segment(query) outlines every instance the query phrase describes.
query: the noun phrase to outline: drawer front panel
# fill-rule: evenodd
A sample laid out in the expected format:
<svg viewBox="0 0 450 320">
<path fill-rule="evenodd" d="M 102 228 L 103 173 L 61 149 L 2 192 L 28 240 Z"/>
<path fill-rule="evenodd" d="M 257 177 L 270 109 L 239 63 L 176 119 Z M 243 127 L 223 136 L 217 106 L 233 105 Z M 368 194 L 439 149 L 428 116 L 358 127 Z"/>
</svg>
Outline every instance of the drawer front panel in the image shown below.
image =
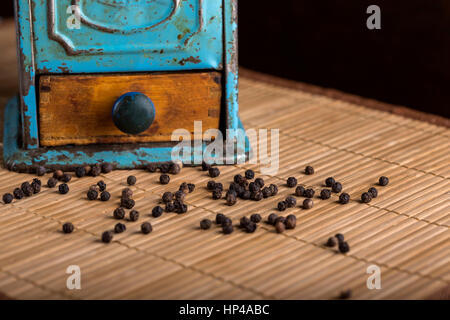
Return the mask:
<svg viewBox="0 0 450 320">
<path fill-rule="evenodd" d="M 36 0 L 29 0 L 37 3 L 32 7 L 36 62 L 38 73 L 82 73 L 185 70 L 200 69 L 221 69 L 223 58 L 223 16 L 222 1 L 196 0 Z"/>
<path fill-rule="evenodd" d="M 40 142 L 41 146 L 58 146 L 70 144 L 80 145 L 106 143 L 163 142 L 171 141 L 171 136 L 173 131 L 180 128 L 188 129 L 193 135 L 194 129 L 194 121 L 202 120 L 203 130 L 219 128 L 222 92 L 221 79 L 221 72 L 200 72 L 193 73 L 116 75 L 55 75 L 41 76 L 39 80 L 39 110 Z M 156 111 L 156 117 L 149 129 L 138 135 L 127 135 L 116 128 L 112 119 L 112 110 L 114 103 L 119 97 L 128 92 L 140 92 L 146 95 L 153 101 Z"/>
</svg>

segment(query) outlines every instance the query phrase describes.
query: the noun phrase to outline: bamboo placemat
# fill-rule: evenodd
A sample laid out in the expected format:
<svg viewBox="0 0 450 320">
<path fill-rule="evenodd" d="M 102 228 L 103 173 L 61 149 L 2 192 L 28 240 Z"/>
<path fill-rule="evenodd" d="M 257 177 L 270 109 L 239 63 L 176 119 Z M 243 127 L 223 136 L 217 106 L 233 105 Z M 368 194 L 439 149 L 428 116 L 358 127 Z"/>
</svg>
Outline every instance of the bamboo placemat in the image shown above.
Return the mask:
<svg viewBox="0 0 450 320">
<path fill-rule="evenodd" d="M 197 168 L 184 168 L 181 174 L 174 176 L 168 186 L 159 185 L 159 174 L 140 171 L 115 171 L 97 178 L 72 178 L 69 194 L 63 196 L 45 187 L 40 194 L 8 205 L 0 204 L 0 292 L 10 298 L 30 299 L 275 299 L 336 298 L 342 290 L 352 289 L 354 299 L 409 299 L 434 297 L 450 284 L 450 129 L 318 95 L 269 84 L 244 77 L 240 83 L 240 114 L 246 128 L 280 128 L 280 169 L 275 176 L 262 176 L 266 182 L 279 185 L 279 195 L 259 202 L 241 201 L 229 208 L 223 201 L 213 201 L 205 186 L 210 178 Z M 315 205 L 312 210 L 290 209 L 283 214 L 296 214 L 297 228 L 277 235 L 272 227 L 262 222 L 255 234 L 248 234 L 236 229 L 232 235 L 224 236 L 216 226 L 206 232 L 198 228 L 200 219 L 213 217 L 218 213 L 225 213 L 236 222 L 244 215 L 259 213 L 265 218 L 275 210 L 276 204 L 294 191 L 283 186 L 288 176 L 296 176 L 301 184 L 319 191 L 326 177 L 333 176 L 343 183 L 345 191 L 354 199 L 347 205 L 338 205 L 336 194 L 329 200 L 314 199 Z M 102 232 L 113 227 L 117 221 L 112 218 L 112 212 L 117 206 L 121 189 L 126 186 L 126 177 L 133 174 L 139 181 L 132 189 L 141 217 L 140 222 L 126 222 L 127 232 L 116 236 L 111 244 L 105 245 L 99 240 Z M 196 191 L 186 197 L 190 212 L 184 215 L 166 214 L 156 220 L 149 215 L 164 191 L 177 189 L 183 181 L 196 183 Z M 102 178 L 113 196 L 109 202 L 88 201 L 85 194 L 88 187 Z M 9 172 L 3 169 L 0 173 L 0 194 L 7 192 L 34 176 Z M 323 246 L 327 238 L 339 232 L 343 233 L 352 248 L 345 256 Z M 381 174 L 388 176 L 391 183 L 386 187 L 378 187 L 380 195 L 369 204 L 358 202 L 360 194 L 375 184 Z M 220 181 L 228 185 L 236 174 L 250 167 L 260 173 L 260 165 L 245 165 L 221 167 Z M 78 265 L 81 269 L 81 290 L 67 290 L 68 265 Z M 381 290 L 368 290 L 366 283 L 369 274 L 365 271 L 372 264 L 381 268 Z M 153 234 L 143 236 L 139 231 L 142 221 L 150 221 L 154 228 Z M 61 224 L 70 220 L 76 227 L 74 234 L 62 235 Z M 307 176 L 301 172 L 306 165 L 314 165 L 315 175 Z"/>
</svg>

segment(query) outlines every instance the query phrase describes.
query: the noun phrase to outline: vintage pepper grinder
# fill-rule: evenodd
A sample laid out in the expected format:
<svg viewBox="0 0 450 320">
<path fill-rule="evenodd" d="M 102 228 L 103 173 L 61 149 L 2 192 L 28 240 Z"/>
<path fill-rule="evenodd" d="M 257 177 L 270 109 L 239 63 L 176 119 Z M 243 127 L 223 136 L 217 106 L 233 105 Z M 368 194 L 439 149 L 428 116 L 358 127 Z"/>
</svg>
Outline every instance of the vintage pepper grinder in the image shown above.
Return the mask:
<svg viewBox="0 0 450 320">
<path fill-rule="evenodd" d="M 20 95 L 8 103 L 5 113 L 4 158 L 9 170 L 26 171 L 39 164 L 51 168 L 75 167 L 100 161 L 113 163 L 118 169 L 145 167 L 148 163 L 170 161 L 172 147 L 177 144 L 171 140 L 172 131 L 179 128 L 187 129 L 194 140 L 194 121 L 202 121 L 202 131 L 219 128 L 225 137 L 225 129 L 236 129 L 242 127 L 238 118 L 237 17 L 237 0 L 49 0 L 43 1 L 15 0 L 20 74 Z"/>
</svg>

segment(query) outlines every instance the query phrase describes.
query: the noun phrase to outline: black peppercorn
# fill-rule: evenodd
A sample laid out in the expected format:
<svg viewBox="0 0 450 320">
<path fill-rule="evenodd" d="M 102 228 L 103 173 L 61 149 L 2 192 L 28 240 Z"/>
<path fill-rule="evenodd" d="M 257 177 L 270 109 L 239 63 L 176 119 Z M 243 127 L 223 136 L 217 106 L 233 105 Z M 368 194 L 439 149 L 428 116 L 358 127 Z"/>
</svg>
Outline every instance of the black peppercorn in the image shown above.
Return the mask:
<svg viewBox="0 0 450 320">
<path fill-rule="evenodd" d="M 189 191 L 188 184 L 185 182 L 184 182 L 180 185 L 179 190 L 179 191 L 184 193 L 185 194 L 189 193 Z"/>
<path fill-rule="evenodd" d="M 102 242 L 106 243 L 110 243 L 112 241 L 113 237 L 113 233 L 110 231 L 106 231 L 104 232 L 103 233 L 101 238 L 102 240 Z"/>
<path fill-rule="evenodd" d="M 150 234 L 153 230 L 152 225 L 148 222 L 144 222 L 141 226 L 141 232 L 144 234 Z"/>
<path fill-rule="evenodd" d="M 219 176 L 220 175 L 220 171 L 217 167 L 213 167 L 209 169 L 209 176 L 213 178 L 215 178 Z"/>
<path fill-rule="evenodd" d="M 131 186 L 136 184 L 136 180 L 137 180 L 135 176 L 129 176 L 127 179 L 127 184 Z"/>
<path fill-rule="evenodd" d="M 311 166 L 306 166 L 305 170 L 305 174 L 307 175 L 311 175 L 314 174 L 314 168 Z"/>
<path fill-rule="evenodd" d="M 124 188 L 122 191 L 122 198 L 126 199 L 127 198 L 131 198 L 133 195 L 133 191 L 129 188 Z"/>
<path fill-rule="evenodd" d="M 338 241 L 340 243 L 344 241 L 344 235 L 339 233 L 335 235 L 335 237 Z"/>
<path fill-rule="evenodd" d="M 207 219 L 202 219 L 204 220 L 201 220 L 200 224 L 200 228 L 204 230 L 210 229 L 212 223 L 211 220 Z"/>
<path fill-rule="evenodd" d="M 166 174 L 162 174 L 160 177 L 160 183 L 164 185 L 165 185 L 169 184 L 170 180 L 170 177 Z"/>
<path fill-rule="evenodd" d="M 179 164 L 177 163 L 171 163 L 169 166 L 169 173 L 175 175 L 179 174 L 181 170 L 181 168 Z"/>
<path fill-rule="evenodd" d="M 126 231 L 126 227 L 125 224 L 119 223 L 117 223 L 114 228 L 115 233 L 122 233 Z"/>
<path fill-rule="evenodd" d="M 220 213 L 219 212 L 216 216 L 216 220 L 215 218 L 216 224 L 220 224 L 218 225 L 222 224 L 222 222 L 225 217 L 226 216 Z"/>
<path fill-rule="evenodd" d="M 57 179 L 56 179 L 52 177 L 47 181 L 47 186 L 50 188 L 54 188 L 57 184 Z"/>
<path fill-rule="evenodd" d="M 285 222 L 286 229 L 294 229 L 296 226 L 296 220 L 297 220 L 295 215 L 288 215 L 286 218 L 284 224 Z"/>
<path fill-rule="evenodd" d="M 12 194 L 8 193 L 7 193 L 3 195 L 3 202 L 6 204 L 8 204 L 12 202 L 14 198 L 14 196 Z"/>
<path fill-rule="evenodd" d="M 333 187 L 331 186 L 335 183 L 335 179 L 332 177 L 328 177 L 325 181 L 325 185 L 328 187 Z"/>
<path fill-rule="evenodd" d="M 185 197 L 185 193 L 182 191 L 178 191 L 176 192 L 175 192 L 174 196 L 176 200 L 183 201 L 184 201 Z"/>
<path fill-rule="evenodd" d="M 28 197 L 33 195 L 34 194 L 34 190 L 33 187 L 29 184 L 25 186 L 22 189 L 22 190 L 24 194 L 24 195 Z"/>
<path fill-rule="evenodd" d="M 103 192 L 104 191 L 105 191 L 107 187 L 106 183 L 102 180 L 101 179 L 98 183 L 97 181 L 97 186 L 99 187 L 99 191 Z"/>
<path fill-rule="evenodd" d="M 154 218 L 158 218 L 159 217 L 163 214 L 163 210 L 162 207 L 158 206 L 157 206 L 152 209 L 152 215 Z"/>
<path fill-rule="evenodd" d="M 243 216 L 240 220 L 240 228 L 244 228 L 251 222 L 250 219 L 244 216 L 244 218 Z"/>
<path fill-rule="evenodd" d="M 232 220 L 229 218 L 225 216 L 222 220 L 221 223 L 222 227 L 228 225 L 232 225 Z"/>
<path fill-rule="evenodd" d="M 85 167 L 77 167 L 75 170 L 75 175 L 79 178 L 84 177 L 86 175 L 86 171 Z"/>
<path fill-rule="evenodd" d="M 101 167 L 102 171 L 102 172 L 106 174 L 111 172 L 113 171 L 113 167 L 112 164 L 108 163 L 102 163 Z"/>
<path fill-rule="evenodd" d="M 260 187 L 259 184 L 255 183 L 256 182 L 251 182 L 249 185 L 249 191 L 253 193 L 259 191 L 260 191 Z"/>
<path fill-rule="evenodd" d="M 303 196 L 304 196 L 305 190 L 306 189 L 302 186 L 297 186 L 296 190 L 295 191 L 295 195 L 300 197 Z"/>
<path fill-rule="evenodd" d="M 304 192 L 304 196 L 308 198 L 313 198 L 315 193 L 316 192 L 312 189 L 306 189 Z"/>
<path fill-rule="evenodd" d="M 231 225 L 233 224 L 226 224 L 228 225 L 223 225 L 222 227 L 223 233 L 227 235 L 231 234 L 234 230 L 233 226 Z"/>
<path fill-rule="evenodd" d="M 341 204 L 345 204 L 349 203 L 350 199 L 350 197 L 348 193 L 341 193 L 339 197 L 339 201 Z"/>
<path fill-rule="evenodd" d="M 188 184 L 188 189 L 189 193 L 190 193 L 194 192 L 195 188 L 195 184 L 189 183 Z"/>
<path fill-rule="evenodd" d="M 335 182 L 332 186 L 332 190 L 334 193 L 338 193 L 342 191 L 342 184 L 339 182 Z"/>
<path fill-rule="evenodd" d="M 235 194 L 231 193 L 227 195 L 226 200 L 227 201 L 227 205 L 231 206 L 235 205 L 237 201 L 236 196 Z"/>
<path fill-rule="evenodd" d="M 204 161 L 202 163 L 202 171 L 208 171 L 211 167 L 212 166 Z"/>
<path fill-rule="evenodd" d="M 163 174 L 165 174 L 169 173 L 170 167 L 170 165 L 166 163 L 162 164 L 161 163 L 159 170 L 160 168 L 160 172 Z"/>
<path fill-rule="evenodd" d="M 60 184 L 58 188 L 59 189 L 59 193 L 62 194 L 67 194 L 69 191 L 69 186 L 67 184 L 63 183 L 64 184 Z"/>
<path fill-rule="evenodd" d="M 162 197 L 162 198 L 163 203 L 168 203 L 172 201 L 173 201 L 173 194 L 170 192 L 165 192 Z"/>
<path fill-rule="evenodd" d="M 14 198 L 19 200 L 23 198 L 25 196 L 22 190 L 23 189 L 17 188 L 13 191 Z"/>
<path fill-rule="evenodd" d="M 262 189 L 262 193 L 264 198 L 268 198 L 268 197 L 272 196 L 272 189 L 269 187 L 265 187 Z"/>
<path fill-rule="evenodd" d="M 292 188 L 298 185 L 296 184 L 298 183 L 296 178 L 294 177 L 289 177 L 287 180 L 287 186 L 290 188 Z"/>
<path fill-rule="evenodd" d="M 285 211 L 287 207 L 287 203 L 284 201 L 280 201 L 277 206 L 278 210 L 281 211 Z"/>
<path fill-rule="evenodd" d="M 256 191 L 258 192 L 251 193 L 251 199 L 255 201 L 259 201 L 263 199 L 264 197 L 262 192 L 260 191 Z"/>
<path fill-rule="evenodd" d="M 120 219 L 124 219 L 125 215 L 125 210 L 121 207 L 117 208 L 116 208 L 113 213 L 114 218 L 120 220 Z"/>
<path fill-rule="evenodd" d="M 187 213 L 188 209 L 187 205 L 183 203 L 178 204 L 180 205 L 175 205 L 174 203 L 175 211 L 178 214 L 183 214 Z"/>
<path fill-rule="evenodd" d="M 286 219 L 285 217 L 281 216 L 280 216 L 276 218 L 275 223 L 275 224 L 279 222 L 284 223 L 285 223 Z"/>
<path fill-rule="evenodd" d="M 244 190 L 239 196 L 240 198 L 244 200 L 248 200 L 250 199 L 252 195 L 250 191 L 248 190 Z"/>
<path fill-rule="evenodd" d="M 101 174 L 101 170 L 102 170 L 100 165 L 99 164 L 95 164 L 97 165 L 92 166 L 90 172 L 91 176 L 96 177 L 100 175 Z"/>
<path fill-rule="evenodd" d="M 257 214 L 252 214 L 250 218 L 251 221 L 255 223 L 259 223 L 262 219 L 261 215 Z"/>
<path fill-rule="evenodd" d="M 313 200 L 312 200 L 308 198 L 309 199 L 305 199 L 303 203 L 303 208 L 306 209 L 311 209 L 313 206 Z"/>
<path fill-rule="evenodd" d="M 32 183 L 39 184 L 37 185 L 42 186 L 42 183 L 40 179 L 36 178 L 34 178 L 32 182 Z"/>
<path fill-rule="evenodd" d="M 109 192 L 105 191 L 103 191 L 100 196 L 101 201 L 109 201 L 111 196 Z"/>
<path fill-rule="evenodd" d="M 256 178 L 254 182 L 254 183 L 258 185 L 260 189 L 264 187 L 265 184 L 263 179 L 261 178 Z"/>
<path fill-rule="evenodd" d="M 321 199 L 325 200 L 330 198 L 331 196 L 331 191 L 328 189 L 322 189 L 320 195 Z"/>
<path fill-rule="evenodd" d="M 61 179 L 64 174 L 62 170 L 56 170 L 55 172 L 54 170 L 53 176 L 55 179 L 60 180 L 61 180 Z"/>
<path fill-rule="evenodd" d="M 41 166 L 37 166 L 35 170 L 35 172 L 37 176 L 41 176 L 45 175 L 47 171 L 45 167 Z"/>
<path fill-rule="evenodd" d="M 74 228 L 73 224 L 69 222 L 63 224 L 62 229 L 63 233 L 68 234 L 73 232 Z"/>
<path fill-rule="evenodd" d="M 60 180 L 65 183 L 67 183 L 71 181 L 72 176 L 69 174 L 65 173 L 65 175 L 64 173 Z"/>
<path fill-rule="evenodd" d="M 372 197 L 373 198 L 377 198 L 378 194 L 378 192 L 376 188 L 375 187 L 371 187 L 368 191 L 368 192 Z"/>
<path fill-rule="evenodd" d="M 327 241 L 325 245 L 328 247 L 332 248 L 333 247 L 336 245 L 336 242 L 334 238 L 332 237 L 330 237 Z"/>
<path fill-rule="evenodd" d="M 250 169 L 245 171 L 245 175 L 246 179 L 252 180 L 253 178 L 254 180 L 255 175 L 254 171 Z"/>
<path fill-rule="evenodd" d="M 36 194 L 40 192 L 41 190 L 41 184 L 35 181 L 34 180 L 31 184 L 31 186 L 33 189 L 33 193 Z"/>
<path fill-rule="evenodd" d="M 275 223 L 275 228 L 277 233 L 283 233 L 285 230 L 285 226 L 284 222 L 279 221 Z"/>
<path fill-rule="evenodd" d="M 257 228 L 257 224 L 253 222 L 249 222 L 244 228 L 247 233 L 253 233 L 255 232 Z"/>
<path fill-rule="evenodd" d="M 344 242 L 339 242 L 339 250 L 340 252 L 345 254 L 346 253 L 350 251 L 350 248 L 347 242 L 343 241 Z"/>
<path fill-rule="evenodd" d="M 139 212 L 136 210 L 131 210 L 129 214 L 129 220 L 134 222 L 138 220 L 139 218 Z"/>
<path fill-rule="evenodd" d="M 222 191 L 218 189 L 214 190 L 212 193 L 212 197 L 214 200 L 218 200 L 222 198 Z"/>
<path fill-rule="evenodd" d="M 170 213 L 175 211 L 175 207 L 173 203 L 174 202 L 168 202 L 167 204 L 166 202 L 165 208 L 165 212 L 166 212 Z"/>
<path fill-rule="evenodd" d="M 267 222 L 271 225 L 274 225 L 276 220 L 278 217 L 279 216 L 274 213 L 273 213 L 269 215 L 268 218 Z"/>
<path fill-rule="evenodd" d="M 91 189 L 89 190 L 88 190 L 87 194 L 87 198 L 92 201 L 92 200 L 96 200 L 98 197 L 98 192 L 96 190 L 92 189 Z"/>
<path fill-rule="evenodd" d="M 215 190 L 216 189 L 216 185 L 215 181 L 211 180 L 207 182 L 207 189 L 211 191 Z"/>
<path fill-rule="evenodd" d="M 127 209 L 132 209 L 135 205 L 135 201 L 133 199 L 129 198 L 122 198 L 121 201 L 121 206 Z"/>
<path fill-rule="evenodd" d="M 278 191 L 278 187 L 274 184 L 270 184 L 269 188 L 271 189 L 272 196 L 273 196 L 277 195 Z"/>
<path fill-rule="evenodd" d="M 384 186 L 388 185 L 389 181 L 389 179 L 387 177 L 383 176 L 382 175 L 379 179 L 379 184 L 380 186 Z"/>
<path fill-rule="evenodd" d="M 244 178 L 241 174 L 238 174 L 234 176 L 233 181 L 237 184 L 241 184 L 241 182 L 242 182 Z"/>
<path fill-rule="evenodd" d="M 157 165 L 153 163 L 151 165 L 150 163 L 147 167 L 147 170 L 151 173 L 155 173 L 157 170 Z"/>
<path fill-rule="evenodd" d="M 363 203 L 367 203 L 371 202 L 372 198 L 371 194 L 367 192 L 363 193 L 361 196 L 361 200 Z"/>
<path fill-rule="evenodd" d="M 296 206 L 297 202 L 297 201 L 294 197 L 290 196 L 288 196 L 285 200 L 286 203 L 288 208 L 292 208 Z"/>
</svg>

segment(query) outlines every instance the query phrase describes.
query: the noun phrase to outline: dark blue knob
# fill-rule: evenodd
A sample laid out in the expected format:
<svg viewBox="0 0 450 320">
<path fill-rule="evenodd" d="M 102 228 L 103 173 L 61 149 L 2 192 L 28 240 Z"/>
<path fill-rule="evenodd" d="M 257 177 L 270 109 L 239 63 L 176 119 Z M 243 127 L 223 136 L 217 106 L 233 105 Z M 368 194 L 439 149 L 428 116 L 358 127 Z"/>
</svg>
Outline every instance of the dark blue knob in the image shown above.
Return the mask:
<svg viewBox="0 0 450 320">
<path fill-rule="evenodd" d="M 112 114 L 113 121 L 118 129 L 125 133 L 136 135 L 146 131 L 154 121 L 156 112 L 152 100 L 142 93 L 135 92 L 131 92 L 125 94 L 118 98 L 113 107 Z"/>
</svg>

